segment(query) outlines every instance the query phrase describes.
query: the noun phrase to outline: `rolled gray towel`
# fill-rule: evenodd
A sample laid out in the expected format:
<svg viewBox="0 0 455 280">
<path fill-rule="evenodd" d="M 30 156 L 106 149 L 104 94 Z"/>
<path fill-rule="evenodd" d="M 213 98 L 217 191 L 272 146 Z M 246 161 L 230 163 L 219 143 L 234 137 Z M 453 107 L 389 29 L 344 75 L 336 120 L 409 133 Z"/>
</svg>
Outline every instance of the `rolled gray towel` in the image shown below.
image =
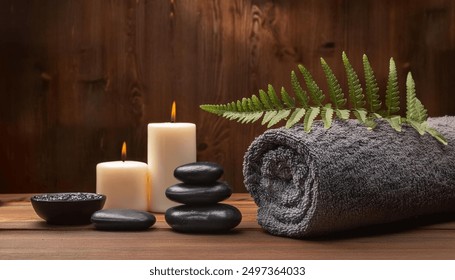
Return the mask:
<svg viewBox="0 0 455 280">
<path fill-rule="evenodd" d="M 427 214 L 455 211 L 455 117 L 428 118 L 428 123 L 447 138 L 449 145 L 443 145 L 428 134 L 421 136 L 412 128 L 404 125 L 401 132 L 396 132 L 384 121 L 380 121 L 377 127 L 372 131 L 355 121 L 335 121 L 330 129 L 324 129 L 321 122 L 316 122 L 310 133 L 305 133 L 300 125 L 290 129 L 282 128 L 269 130 L 254 140 L 245 155 L 243 170 L 246 187 L 258 206 L 258 223 L 271 234 L 298 238 L 322 235 L 334 232 L 376 224 L 387 223 Z"/>
</svg>

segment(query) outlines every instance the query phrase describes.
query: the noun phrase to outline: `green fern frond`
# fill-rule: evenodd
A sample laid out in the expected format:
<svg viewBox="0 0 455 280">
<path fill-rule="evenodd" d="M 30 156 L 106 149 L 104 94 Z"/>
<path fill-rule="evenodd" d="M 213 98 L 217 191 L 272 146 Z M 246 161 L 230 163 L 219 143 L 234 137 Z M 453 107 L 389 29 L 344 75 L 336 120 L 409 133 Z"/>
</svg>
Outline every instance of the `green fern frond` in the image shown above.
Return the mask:
<svg viewBox="0 0 455 280">
<path fill-rule="evenodd" d="M 369 62 L 368 58 L 364 53 L 363 58 L 363 62 L 365 81 L 365 93 L 369 110 L 370 112 L 375 113 L 381 108 L 381 103 L 378 92 L 379 92 L 379 87 L 377 86 L 377 82 L 372 68 Z"/>
<path fill-rule="evenodd" d="M 342 109 L 346 103 L 346 100 L 343 93 L 340 85 L 337 79 L 332 70 L 323 58 L 320 59 L 321 65 L 325 74 L 326 79 L 330 98 L 334 104 L 335 109 Z"/>
<path fill-rule="evenodd" d="M 322 102 L 325 98 L 325 97 L 322 91 L 317 84 L 313 78 L 310 72 L 302 65 L 298 65 L 298 67 L 304 78 L 304 80 L 306 84 L 311 97 L 314 104 L 318 106 L 323 106 Z"/>
<path fill-rule="evenodd" d="M 391 58 L 389 64 L 389 72 L 386 93 L 386 98 L 385 102 L 387 110 L 385 116 L 386 117 L 390 117 L 395 113 L 396 113 L 400 110 L 399 105 L 399 94 L 397 74 L 395 63 L 393 59 L 394 58 Z"/>
<path fill-rule="evenodd" d="M 351 106 L 352 106 L 354 110 L 359 110 L 363 109 L 365 105 L 364 96 L 362 92 L 363 90 L 360 84 L 360 82 L 357 74 L 353 68 L 345 52 L 342 52 L 342 59 L 345 69 L 347 77 L 348 89 Z"/>
<path fill-rule="evenodd" d="M 406 118 L 396 115 L 399 110 L 399 95 L 397 73 L 395 63 L 392 58 L 390 59 L 385 101 L 386 111 L 379 113 L 381 106 L 376 78 L 366 55 L 363 56 L 366 91 L 364 95 L 357 75 L 344 52 L 342 58 L 346 72 L 351 103 L 351 109 L 344 108 L 346 102 L 340 85 L 332 70 L 321 57 L 321 64 L 328 84 L 329 96 L 333 103 L 323 104 L 325 97 L 322 91 L 314 80 L 309 71 L 302 65 L 297 65 L 304 78 L 311 100 L 306 91 L 302 87 L 294 71 L 291 72 L 291 84 L 295 96 L 291 96 L 282 86 L 279 97 L 272 85 L 268 85 L 267 91 L 259 90 L 259 95 L 253 95 L 249 98 L 244 98 L 224 104 L 208 104 L 200 105 L 200 108 L 206 111 L 228 119 L 243 123 L 252 123 L 262 119 L 261 124 L 271 127 L 284 120 L 288 129 L 303 120 L 304 130 L 310 132 L 315 119 L 320 116 L 326 129 L 330 128 L 335 116 L 343 120 L 350 119 L 351 113 L 370 130 L 377 126 L 375 119 L 384 118 L 394 130 L 401 131 L 402 123 L 407 123 L 422 135 L 428 133 L 441 143 L 447 146 L 447 140 L 437 131 L 429 126 L 427 122 L 428 114 L 422 103 L 416 98 L 415 83 L 409 72 L 406 82 Z M 363 97 L 366 97 L 366 105 Z"/>
</svg>

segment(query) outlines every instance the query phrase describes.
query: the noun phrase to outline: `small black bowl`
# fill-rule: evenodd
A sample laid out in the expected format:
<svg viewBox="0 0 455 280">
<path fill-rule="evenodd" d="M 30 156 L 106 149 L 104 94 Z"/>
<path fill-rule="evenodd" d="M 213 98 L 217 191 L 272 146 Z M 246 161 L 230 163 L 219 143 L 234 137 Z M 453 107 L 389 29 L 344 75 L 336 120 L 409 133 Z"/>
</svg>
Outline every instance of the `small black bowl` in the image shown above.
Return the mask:
<svg viewBox="0 0 455 280">
<path fill-rule="evenodd" d="M 90 218 L 93 213 L 103 208 L 106 199 L 106 195 L 91 193 L 76 192 L 72 193 L 50 193 L 31 196 L 31 202 L 34 209 L 38 216 L 44 219 L 48 224 L 63 225 L 76 225 L 89 224 L 91 223 Z"/>
</svg>

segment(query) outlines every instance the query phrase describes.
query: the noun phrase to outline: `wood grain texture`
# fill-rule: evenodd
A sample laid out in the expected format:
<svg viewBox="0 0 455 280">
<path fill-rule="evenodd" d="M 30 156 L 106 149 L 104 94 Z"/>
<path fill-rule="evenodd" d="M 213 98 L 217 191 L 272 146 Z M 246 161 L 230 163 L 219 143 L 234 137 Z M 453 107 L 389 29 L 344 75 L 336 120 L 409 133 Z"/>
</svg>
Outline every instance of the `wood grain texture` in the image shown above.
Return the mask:
<svg viewBox="0 0 455 280">
<path fill-rule="evenodd" d="M 455 98 L 451 97 L 455 82 L 455 2 L 448 0 L 338 0 L 328 1 L 216 0 L 212 1 L 168 0 L 83 0 L 79 1 L 61 0 L 2 0 L 0 4 L 0 122 L 2 133 L 0 140 L 0 192 L 95 191 L 95 167 L 98 162 L 118 159 L 122 142 L 126 140 L 129 146 L 129 159 L 146 161 L 146 123 L 169 121 L 171 102 L 177 100 L 177 120 L 197 123 L 198 160 L 220 162 L 225 168 L 224 179 L 232 185 L 235 191 L 244 191 L 242 168 L 243 155 L 252 140 L 265 129 L 257 125 L 239 125 L 201 111 L 198 106 L 205 103 L 224 103 L 255 93 L 269 84 L 290 87 L 289 73 L 299 62 L 308 66 L 318 81 L 323 82 L 319 59 L 323 55 L 339 77 L 344 75 L 340 57 L 344 49 L 355 67 L 361 67 L 361 54 L 367 53 L 377 75 L 380 85 L 384 90 L 389 57 L 393 56 L 397 63 L 402 96 L 406 72 L 412 70 L 416 82 L 418 96 L 428 108 L 431 117 L 455 113 Z"/>
<path fill-rule="evenodd" d="M 165 222 L 162 214 L 157 214 L 157 222 L 150 230 L 141 232 L 106 232 L 94 230 L 93 225 L 81 226 L 50 226 L 38 218 L 24 195 L 0 195 L 0 201 L 6 201 L 0 208 L 0 259 L 221 259 L 378 259 L 455 259 L 455 223 L 452 216 L 449 220 L 433 217 L 430 222 L 418 224 L 412 222 L 387 225 L 345 233 L 329 238 L 310 240 L 299 240 L 273 236 L 266 233 L 260 228 L 256 221 L 257 208 L 248 194 L 235 194 L 225 202 L 239 208 L 243 216 L 241 224 L 230 233 L 218 235 L 200 234 L 185 234 L 173 232 Z"/>
</svg>

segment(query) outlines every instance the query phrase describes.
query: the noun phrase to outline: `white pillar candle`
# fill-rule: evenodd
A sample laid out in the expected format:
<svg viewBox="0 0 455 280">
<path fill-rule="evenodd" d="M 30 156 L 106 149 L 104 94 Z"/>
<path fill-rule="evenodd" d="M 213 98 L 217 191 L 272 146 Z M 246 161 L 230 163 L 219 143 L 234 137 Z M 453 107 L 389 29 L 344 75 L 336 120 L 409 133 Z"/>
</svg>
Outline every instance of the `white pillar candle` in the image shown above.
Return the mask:
<svg viewBox="0 0 455 280">
<path fill-rule="evenodd" d="M 148 187 L 149 181 L 148 168 L 147 163 L 135 161 L 112 161 L 97 164 L 96 169 L 96 189 L 97 193 L 106 195 L 106 202 L 104 206 L 105 209 L 114 208 L 124 208 L 147 211 L 148 207 Z"/>
<path fill-rule="evenodd" d="M 163 213 L 169 208 L 178 205 L 178 204 L 169 200 L 165 195 L 165 190 L 172 185 L 180 183 L 173 175 L 175 168 L 181 165 L 196 161 L 196 125 L 192 123 L 176 123 L 170 122 L 168 123 L 152 123 L 148 124 L 148 162 L 150 178 L 150 198 L 149 211 Z M 173 111 L 175 110 L 175 104 Z"/>
</svg>

